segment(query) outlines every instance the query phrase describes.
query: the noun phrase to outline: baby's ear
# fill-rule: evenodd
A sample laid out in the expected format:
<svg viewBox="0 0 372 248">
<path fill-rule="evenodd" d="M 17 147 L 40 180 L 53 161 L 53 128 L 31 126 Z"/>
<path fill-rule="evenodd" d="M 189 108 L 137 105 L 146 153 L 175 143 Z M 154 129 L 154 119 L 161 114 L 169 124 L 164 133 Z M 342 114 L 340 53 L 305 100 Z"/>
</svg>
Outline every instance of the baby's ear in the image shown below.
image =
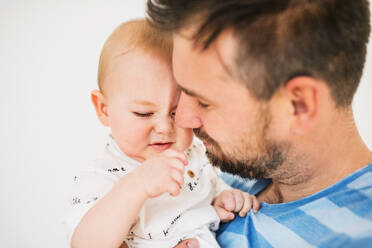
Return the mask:
<svg viewBox="0 0 372 248">
<path fill-rule="evenodd" d="M 91 93 L 91 99 L 95 109 L 97 116 L 101 123 L 105 126 L 109 126 L 109 117 L 107 111 L 107 106 L 106 102 L 105 97 L 101 91 L 97 90 L 93 90 Z"/>
</svg>

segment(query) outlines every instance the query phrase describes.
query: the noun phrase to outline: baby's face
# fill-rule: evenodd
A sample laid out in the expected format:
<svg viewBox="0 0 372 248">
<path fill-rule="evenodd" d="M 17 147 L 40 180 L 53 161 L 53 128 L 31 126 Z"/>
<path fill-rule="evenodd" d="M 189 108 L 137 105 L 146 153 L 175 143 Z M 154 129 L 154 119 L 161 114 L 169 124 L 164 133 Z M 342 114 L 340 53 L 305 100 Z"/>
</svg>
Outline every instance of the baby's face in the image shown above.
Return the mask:
<svg viewBox="0 0 372 248">
<path fill-rule="evenodd" d="M 113 59 L 111 68 L 108 73 L 107 84 L 105 90 L 107 109 L 112 135 L 121 150 L 131 157 L 138 161 L 142 161 L 169 148 L 180 151 L 184 151 L 191 143 L 193 135 L 191 129 L 182 128 L 175 126 L 174 119 L 174 115 L 178 102 L 180 91 L 173 78 L 171 68 L 161 56 L 146 54 L 140 51 L 135 51 L 128 54 L 117 57 Z"/>
</svg>

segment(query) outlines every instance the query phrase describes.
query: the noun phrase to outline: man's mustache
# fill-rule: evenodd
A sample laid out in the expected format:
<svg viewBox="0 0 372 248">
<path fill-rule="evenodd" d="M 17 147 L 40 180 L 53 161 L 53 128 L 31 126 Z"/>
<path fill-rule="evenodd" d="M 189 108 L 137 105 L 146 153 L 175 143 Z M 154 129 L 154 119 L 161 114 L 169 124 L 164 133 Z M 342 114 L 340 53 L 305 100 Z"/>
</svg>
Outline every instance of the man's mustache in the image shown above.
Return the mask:
<svg viewBox="0 0 372 248">
<path fill-rule="evenodd" d="M 199 128 L 194 128 L 196 129 L 193 129 L 194 134 L 200 139 L 205 142 L 212 145 L 217 145 L 218 143 L 213 139 L 205 132 L 203 131 Z"/>
</svg>

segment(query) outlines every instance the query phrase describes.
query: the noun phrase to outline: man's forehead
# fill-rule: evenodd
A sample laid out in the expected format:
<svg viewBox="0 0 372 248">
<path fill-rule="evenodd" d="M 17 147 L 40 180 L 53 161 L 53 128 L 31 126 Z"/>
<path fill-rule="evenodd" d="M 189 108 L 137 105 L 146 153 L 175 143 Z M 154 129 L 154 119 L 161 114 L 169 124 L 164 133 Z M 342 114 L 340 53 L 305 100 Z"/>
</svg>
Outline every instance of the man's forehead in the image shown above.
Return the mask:
<svg viewBox="0 0 372 248">
<path fill-rule="evenodd" d="M 183 79 L 192 78 L 199 80 L 204 80 L 213 77 L 223 81 L 229 81 L 234 80 L 235 62 L 236 39 L 233 36 L 232 31 L 228 30 L 220 35 L 208 48 L 203 50 L 201 44 L 196 45 L 194 40 L 191 38 L 192 30 L 185 28 L 174 35 L 174 41 L 173 62 L 174 72 L 177 80 L 182 87 L 183 83 Z"/>
<path fill-rule="evenodd" d="M 235 62 L 236 56 L 237 51 L 238 53 L 238 42 L 234 35 L 233 30 L 229 29 L 221 33 L 219 37 L 217 39 L 215 43 L 215 50 L 219 59 L 221 64 L 224 66 L 225 70 L 229 73 L 232 78 L 233 74 L 236 69 L 234 68 L 237 66 Z"/>
<path fill-rule="evenodd" d="M 203 101 L 217 105 L 221 99 L 218 99 L 228 93 L 225 91 L 231 88 L 231 84 L 235 84 L 240 82 L 233 77 L 234 74 L 232 70 L 235 59 L 233 55 L 235 39 L 231 39 L 232 32 L 228 32 L 221 34 L 221 41 L 219 38 L 214 42 L 205 50 L 195 49 L 194 41 L 187 36 L 178 34 L 174 34 L 173 72 L 177 83 L 185 94 L 195 97 Z"/>
</svg>

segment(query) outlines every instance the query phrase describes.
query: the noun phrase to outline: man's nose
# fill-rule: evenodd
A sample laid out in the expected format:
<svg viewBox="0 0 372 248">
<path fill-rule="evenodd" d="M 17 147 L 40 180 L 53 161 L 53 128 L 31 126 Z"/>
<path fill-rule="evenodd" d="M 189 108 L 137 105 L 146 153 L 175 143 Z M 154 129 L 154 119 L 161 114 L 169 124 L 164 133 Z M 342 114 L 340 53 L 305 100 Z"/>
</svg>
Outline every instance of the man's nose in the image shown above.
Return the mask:
<svg viewBox="0 0 372 248">
<path fill-rule="evenodd" d="M 198 128 L 202 126 L 202 123 L 199 117 L 198 118 L 198 113 L 197 104 L 193 98 L 194 97 L 189 96 L 182 92 L 179 101 L 176 112 L 175 119 L 176 125 L 183 128 Z"/>
</svg>

